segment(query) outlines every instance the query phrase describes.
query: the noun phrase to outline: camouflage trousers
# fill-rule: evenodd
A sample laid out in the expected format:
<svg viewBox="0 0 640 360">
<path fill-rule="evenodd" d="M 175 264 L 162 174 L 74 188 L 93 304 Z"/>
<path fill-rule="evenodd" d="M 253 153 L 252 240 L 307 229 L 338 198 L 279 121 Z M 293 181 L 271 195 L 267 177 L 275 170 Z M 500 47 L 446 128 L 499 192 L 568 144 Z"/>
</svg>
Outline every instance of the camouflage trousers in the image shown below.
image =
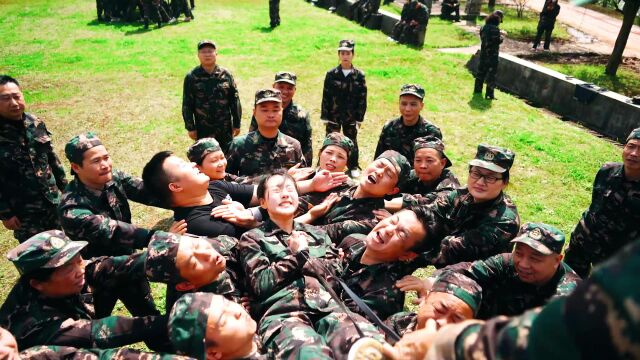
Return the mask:
<svg viewBox="0 0 640 360">
<path fill-rule="evenodd" d="M 172 14 L 174 18 L 178 18 L 182 12 L 186 16 L 184 17 L 193 18 L 193 15 L 187 2 L 187 0 L 172 0 L 171 3 L 172 10 L 173 14 Z"/>
<path fill-rule="evenodd" d="M 233 139 L 232 131 L 233 131 L 232 127 L 231 120 L 215 124 L 202 123 L 196 122 L 196 126 L 197 134 L 198 139 L 209 137 L 215 138 L 218 142 L 220 146 L 223 153 L 227 154 L 230 146 Z"/>
<path fill-rule="evenodd" d="M 156 308 L 152 295 L 149 282 L 144 275 L 143 269 L 134 272 L 133 263 L 139 254 L 110 257 L 106 256 L 91 259 L 85 270 L 85 277 L 91 290 L 95 312 L 95 319 L 110 316 L 117 300 L 121 300 L 129 312 L 134 316 L 161 315 Z"/>
<path fill-rule="evenodd" d="M 392 37 L 400 43 L 405 44 L 416 45 L 420 45 L 418 42 L 418 34 L 423 30 L 423 26 L 418 24 L 416 25 L 411 25 L 405 22 L 400 22 L 396 23 L 393 30 Z"/>
<path fill-rule="evenodd" d="M 357 123 L 339 123 L 330 121 L 326 123 L 326 133 L 327 135 L 332 132 L 340 132 L 342 127 L 344 135 L 353 141 L 354 147 L 348 160 L 348 168 L 351 169 L 359 168 L 359 149 L 357 139 L 358 128 L 357 127 Z"/>
<path fill-rule="evenodd" d="M 269 0 L 269 5 L 270 25 L 273 27 L 280 25 L 280 17 L 279 12 L 280 0 Z"/>
<path fill-rule="evenodd" d="M 42 204 L 40 204 L 38 211 L 29 212 L 21 214 L 17 217 L 21 223 L 20 229 L 14 230 L 14 237 L 21 243 L 27 240 L 31 237 L 43 231 L 57 229 L 61 229 L 59 219 L 56 212 L 56 208 Z"/>
<path fill-rule="evenodd" d="M 417 314 L 413 312 L 401 312 L 395 314 L 391 316 L 386 320 L 385 319 L 385 324 L 395 331 L 394 332 L 402 337 L 406 334 L 414 331 L 416 327 L 417 323 Z"/>
<path fill-rule="evenodd" d="M 159 24 L 162 22 L 168 22 L 170 18 L 161 0 L 143 0 L 143 18 L 146 27 L 150 19 Z"/>
<path fill-rule="evenodd" d="M 147 352 L 126 348 L 102 349 L 79 349 L 67 346 L 43 345 L 29 348 L 20 353 L 20 359 L 25 360 L 73 359 L 74 360 L 96 360 L 100 359 L 104 360 L 108 359 L 127 360 L 157 360 L 182 359 L 186 360 L 191 358 L 177 355 L 163 354 Z"/>
<path fill-rule="evenodd" d="M 486 82 L 488 88 L 495 89 L 495 81 L 497 72 L 498 64 L 498 59 L 496 58 L 487 59 L 481 55 L 476 76 L 476 80 Z"/>
<path fill-rule="evenodd" d="M 259 328 L 259 335 L 264 346 L 268 351 L 270 358 L 283 359 L 346 359 L 351 345 L 358 340 L 360 336 L 353 322 L 342 312 L 327 313 L 316 311 L 300 311 L 298 312 L 266 316 L 261 320 Z M 379 341 L 384 341 L 383 337 L 377 329 L 361 315 L 351 313 L 354 319 L 365 336 L 373 338 Z"/>
</svg>

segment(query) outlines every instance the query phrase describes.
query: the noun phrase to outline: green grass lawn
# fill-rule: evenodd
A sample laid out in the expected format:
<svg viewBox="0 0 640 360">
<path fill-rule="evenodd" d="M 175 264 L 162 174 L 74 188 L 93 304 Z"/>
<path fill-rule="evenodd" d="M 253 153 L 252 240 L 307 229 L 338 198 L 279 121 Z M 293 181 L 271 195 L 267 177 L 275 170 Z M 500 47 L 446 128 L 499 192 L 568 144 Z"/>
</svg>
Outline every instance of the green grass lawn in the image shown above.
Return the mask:
<svg viewBox="0 0 640 360">
<path fill-rule="evenodd" d="M 497 4 L 494 10 L 502 10 L 505 15 L 504 21 L 500 26 L 501 29 L 506 31 L 509 38 L 516 40 L 529 42 L 533 41 L 537 32 L 537 26 L 539 18 L 539 11 L 524 10 L 522 18 L 518 18 L 515 7 Z M 570 39 L 570 35 L 566 32 L 566 27 L 557 22 L 553 32 L 553 41 L 565 41 Z M 482 12 L 486 13 L 490 13 L 486 4 L 483 3 Z"/>
<path fill-rule="evenodd" d="M 509 147 L 517 154 L 507 191 L 518 205 L 522 221 L 542 221 L 570 232 L 589 203 L 592 182 L 598 168 L 605 162 L 620 160 L 620 147 L 567 122 L 561 121 L 542 110 L 529 106 L 518 98 L 499 92 L 495 103 L 472 98 L 473 79 L 464 67 L 469 56 L 436 52 L 432 47 L 463 46 L 456 26 L 431 20 L 425 50 L 416 50 L 390 42 L 382 32 L 370 30 L 300 0 L 281 0 L 282 26 L 272 31 L 268 26 L 268 3 L 263 0 L 234 0 L 198 1 L 194 21 L 145 32 L 140 25 L 104 24 L 95 22 L 95 2 L 83 0 L 2 0 L 1 4 L 0 73 L 9 73 L 20 80 L 25 90 L 28 110 L 43 118 L 53 135 L 55 148 L 61 156 L 65 142 L 76 133 L 95 130 L 111 152 L 115 167 L 139 176 L 146 161 L 156 152 L 167 149 L 183 155 L 190 144 L 180 114 L 182 83 L 185 74 L 196 65 L 196 41 L 205 38 L 215 39 L 219 47 L 219 64 L 230 69 L 237 81 L 244 109 L 242 131 L 248 128 L 254 92 L 259 88 L 270 86 L 276 71 L 285 70 L 297 72 L 299 81 L 296 100 L 311 112 L 316 150 L 325 134 L 319 116 L 324 73 L 337 64 L 336 47 L 339 39 L 350 38 L 357 40 L 355 64 L 366 72 L 369 93 L 366 119 L 359 136 L 362 166 L 372 159 L 382 123 L 398 114 L 397 99 L 400 86 L 405 83 L 420 83 L 426 88 L 424 115 L 442 129 L 454 170 L 464 180 L 468 162 L 474 155 L 479 142 Z M 168 211 L 149 208 L 133 204 L 134 224 L 151 227 L 170 216 Z M 0 260 L 0 301 L 4 299 L 16 278 L 14 268 L 3 256 Z M 3 229 L 0 233 L 0 254 L 17 244 L 11 233 Z M 476 42 L 466 38 L 462 42 Z"/>
<path fill-rule="evenodd" d="M 618 93 L 631 97 L 640 95 L 640 74 L 630 69 L 620 68 L 617 72 L 617 76 L 611 76 L 604 73 L 606 65 L 570 64 L 552 64 L 544 63 L 545 66 L 562 73 L 587 82 L 593 83 L 599 86 Z"/>
</svg>

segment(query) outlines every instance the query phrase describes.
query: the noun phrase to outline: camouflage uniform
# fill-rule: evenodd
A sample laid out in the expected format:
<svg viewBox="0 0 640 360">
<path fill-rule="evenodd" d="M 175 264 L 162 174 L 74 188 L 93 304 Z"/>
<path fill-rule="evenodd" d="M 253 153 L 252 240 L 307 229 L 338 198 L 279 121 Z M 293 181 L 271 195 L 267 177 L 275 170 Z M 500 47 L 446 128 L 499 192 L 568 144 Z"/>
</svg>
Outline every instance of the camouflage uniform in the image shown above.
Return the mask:
<svg viewBox="0 0 640 360">
<path fill-rule="evenodd" d="M 269 6 L 270 26 L 273 28 L 280 25 L 280 16 L 279 12 L 280 6 L 280 0 L 269 0 Z"/>
<path fill-rule="evenodd" d="M 573 231 L 569 245 L 566 251 L 565 261 L 581 276 L 586 277 L 589 273 L 592 266 L 608 258 L 619 249 L 640 235 L 640 186 L 640 182 L 625 179 L 623 165 L 619 163 L 607 163 L 599 171 L 594 182 L 593 189 L 592 202 Z"/>
<path fill-rule="evenodd" d="M 617 254 L 594 269 L 590 277 L 586 279 L 567 297 L 556 298 L 544 307 L 531 310 L 518 317 L 509 318 L 502 316 L 484 322 L 470 321 L 448 327 L 437 335 L 427 359 L 545 359 L 628 359 L 637 358 L 637 350 L 640 346 L 635 307 L 640 296 L 640 287 L 635 286 L 640 260 L 640 239 L 636 238 L 633 242 L 622 249 Z"/>
<path fill-rule="evenodd" d="M 403 5 L 400 22 L 399 20 L 393 28 L 392 37 L 400 43 L 404 43 L 419 46 L 423 45 L 419 41 L 419 34 L 425 31 L 428 23 L 430 10 L 425 5 L 418 1 L 414 0 L 410 0 Z"/>
<path fill-rule="evenodd" d="M 222 151 L 221 147 L 215 138 L 208 137 L 210 138 L 202 138 L 198 140 L 188 148 L 187 155 L 188 160 L 201 166 L 205 157 L 209 154 L 218 151 Z M 225 172 L 225 176 L 220 180 L 228 182 L 242 183 L 245 179 L 244 177 L 240 177 Z"/>
<path fill-rule="evenodd" d="M 9 120 L 0 118 L 0 219 L 7 220 L 15 216 L 21 221 L 21 227 L 14 231 L 14 237 L 20 241 L 24 241 L 30 237 L 42 231 L 52 229 L 60 229 L 60 224 L 55 210 L 60 200 L 60 190 L 66 186 L 65 171 L 53 150 L 50 135 L 44 123 L 35 116 L 25 113 L 22 121 Z"/>
<path fill-rule="evenodd" d="M 486 93 L 486 97 L 494 98 L 493 97 L 495 85 L 495 81 L 499 60 L 499 47 L 503 40 L 498 25 L 491 24 L 487 23 L 481 27 L 480 32 L 481 41 L 480 58 L 477 73 L 476 71 L 474 93 L 482 93 L 483 82 L 486 81 L 487 85 Z"/>
<path fill-rule="evenodd" d="M 548 282 L 541 286 L 526 283 L 519 278 L 514 265 L 512 252 L 491 257 L 485 260 L 479 260 L 472 263 L 464 262 L 445 267 L 442 272 L 451 271 L 459 273 L 476 281 L 482 288 L 483 300 L 477 315 L 478 319 L 485 319 L 499 315 L 518 315 L 526 310 L 543 305 L 552 298 L 560 296 L 567 296 L 573 291 L 580 281 L 580 277 L 565 263 L 561 262 L 556 272 Z M 545 224 L 534 224 L 528 223 L 523 226 L 521 234 L 511 242 L 522 242 L 537 250 L 532 241 L 552 249 L 549 254 L 560 254 L 564 243 L 564 236 L 560 231 Z"/>
<path fill-rule="evenodd" d="M 476 203 L 466 187 L 448 192 L 440 193 L 434 201 L 428 205 L 442 221 L 445 236 L 440 243 L 434 245 L 433 249 L 424 255 L 428 263 L 437 267 L 441 267 L 463 261 L 471 261 L 485 258 L 501 253 L 510 251 L 511 247 L 509 241 L 518 234 L 520 221 L 516 206 L 512 201 L 509 196 L 502 192 L 494 199 L 480 203 Z M 497 172 L 505 172 L 509 170 L 513 163 L 515 155 L 509 149 L 480 144 L 475 157 L 469 164 Z M 419 200 L 411 205 L 419 205 Z"/>
<path fill-rule="evenodd" d="M 355 3 L 350 6 L 351 10 L 351 19 L 363 25 L 366 25 L 367 21 L 374 15 L 378 13 L 381 4 L 381 0 L 356 0 Z"/>
<path fill-rule="evenodd" d="M 345 135 L 353 141 L 354 145 L 353 153 L 349 159 L 348 168 L 353 169 L 358 167 L 359 153 L 357 138 L 357 125 L 364 121 L 367 105 L 367 89 L 364 72 L 352 66 L 351 72 L 345 76 L 340 65 L 336 67 L 330 70 L 326 74 L 323 89 L 323 94 L 321 108 L 321 120 L 326 123 L 326 133 L 340 132 L 341 127 Z M 343 50 L 354 51 L 355 43 L 351 40 L 341 40 L 339 50 Z"/>
<path fill-rule="evenodd" d="M 60 230 L 52 230 L 38 234 L 9 252 L 8 257 L 14 264 L 22 277 L 10 292 L 0 310 L 0 326 L 5 327 L 15 336 L 20 349 L 38 345 L 62 345 L 83 348 L 111 348 L 135 343 L 143 340 L 150 344 L 158 345 L 166 328 L 166 319 L 160 316 L 128 317 L 112 316 L 96 319 L 93 307 L 91 289 L 101 287 L 114 291 L 122 285 L 121 279 L 144 277 L 142 256 L 136 255 L 111 258 L 104 257 L 91 260 L 86 264 L 85 277 L 86 285 L 81 294 L 60 298 L 48 298 L 31 286 L 24 276 L 45 268 L 58 268 L 74 258 L 87 243 L 83 241 L 75 242 L 68 239 Z M 127 288 L 128 292 L 136 289 Z"/>
<path fill-rule="evenodd" d="M 143 8 L 143 19 L 145 28 L 148 28 L 149 23 L 149 19 L 151 19 L 158 24 L 158 28 L 162 26 L 162 22 L 169 22 L 170 18 L 165 8 L 164 7 L 163 0 L 142 0 Z"/>
<path fill-rule="evenodd" d="M 310 165 L 313 159 L 312 140 L 312 130 L 310 116 L 303 108 L 292 100 L 283 111 L 282 121 L 279 130 L 283 133 L 299 141 L 304 157 Z M 296 86 L 297 75 L 287 72 L 280 72 L 276 74 L 275 82 L 285 82 Z M 255 117 L 252 116 L 249 131 L 257 131 L 258 127 Z"/>
<path fill-rule="evenodd" d="M 161 354 L 148 352 L 126 348 L 102 349 L 80 349 L 66 346 L 45 345 L 32 347 L 20 352 L 20 359 L 25 360 L 119 360 L 195 360 L 189 357 L 169 354 Z"/>
<path fill-rule="evenodd" d="M 114 169 L 112 180 L 106 184 L 103 191 L 98 192 L 87 187 L 76 176 L 67 187 L 58 206 L 58 212 L 63 229 L 71 239 L 86 240 L 90 244 L 81 252 L 85 258 L 108 255 L 131 255 L 134 250 L 146 247 L 154 231 L 141 228 L 131 224 L 131 213 L 128 202 L 129 198 L 137 202 L 152 206 L 157 200 L 145 190 L 141 180 Z M 146 279 L 142 278 L 124 286 L 138 290 L 133 292 L 123 289 L 117 292 L 95 292 L 96 301 L 104 304 L 96 313 L 100 317 L 109 315 L 118 298 L 126 303 L 135 304 L 133 309 L 128 309 L 135 315 L 153 315 L 158 314 L 152 299 L 150 287 Z M 93 147 L 102 145 L 100 139 L 90 132 L 72 138 L 65 147 L 65 153 L 71 163 L 82 163 L 83 153 Z"/>
<path fill-rule="evenodd" d="M 394 150 L 404 155 L 412 164 L 414 159 L 413 142 L 417 137 L 432 136 L 442 139 L 442 135 L 439 128 L 420 116 L 419 120 L 414 126 L 410 127 L 405 126 L 401 117 L 389 121 L 383 126 L 375 153 L 375 157 L 387 150 Z"/>
<path fill-rule="evenodd" d="M 222 295 L 231 300 L 239 303 L 242 295 L 236 284 L 243 285 L 243 279 L 239 278 L 241 269 L 236 257 L 235 251 L 237 244 L 237 239 L 227 236 L 219 236 L 215 238 L 206 238 L 216 251 L 226 258 L 226 268 L 214 282 L 199 288 L 186 291 L 175 290 L 175 285 L 186 280 L 181 278 L 175 264 L 181 236 L 159 231 L 154 234 L 146 252 L 145 273 L 149 281 L 165 283 L 167 287 L 165 309 L 171 309 L 176 301 L 184 294 L 195 292 L 204 292 Z"/>
<path fill-rule="evenodd" d="M 299 163 L 306 164 L 299 142 L 291 137 L 279 132 L 275 139 L 268 139 L 262 136 L 259 131 L 254 131 L 242 136 L 236 137 L 233 141 L 229 150 L 228 155 L 227 173 L 240 176 L 247 176 L 246 182 L 257 183 L 261 175 L 279 168 L 289 168 Z"/>
<path fill-rule="evenodd" d="M 249 278 L 254 311 L 261 319 L 258 331 L 261 341 L 272 357 L 280 359 L 309 358 L 320 359 L 343 358 L 347 353 L 352 343 L 358 339 L 358 334 L 353 324 L 316 277 L 321 276 L 330 283 L 343 270 L 336 250 L 324 231 L 309 225 L 294 223 L 294 231 L 302 231 L 308 235 L 308 248 L 297 253 L 292 253 L 288 246 L 289 235 L 271 221 L 266 221 L 263 225 L 244 234 L 239 243 L 239 255 L 245 271 Z M 358 325 L 367 336 L 382 339 L 377 330 L 361 316 L 353 314 Z"/>
<path fill-rule="evenodd" d="M 228 70 L 216 65 L 211 75 L 207 72 L 200 65 L 187 74 L 184 80 L 182 111 L 185 127 L 189 131 L 197 131 L 197 138 L 215 137 L 226 155 L 232 140 L 232 132 L 234 128 L 239 129 L 241 124 L 242 109 L 236 84 L 232 75 Z M 201 42 L 198 47 L 199 48 L 213 42 Z"/>
<path fill-rule="evenodd" d="M 366 248 L 365 240 L 367 235 L 361 234 L 354 234 L 345 238 L 338 247 L 344 251 L 343 265 L 344 269 L 340 277 L 376 314 L 380 319 L 385 319 L 394 314 L 402 311 L 405 301 L 405 293 L 394 286 L 397 281 L 406 275 L 412 274 L 417 268 L 416 263 L 398 261 L 369 265 L 365 265 L 360 262 Z M 341 296 L 352 311 L 365 315 L 345 292 Z"/>
</svg>

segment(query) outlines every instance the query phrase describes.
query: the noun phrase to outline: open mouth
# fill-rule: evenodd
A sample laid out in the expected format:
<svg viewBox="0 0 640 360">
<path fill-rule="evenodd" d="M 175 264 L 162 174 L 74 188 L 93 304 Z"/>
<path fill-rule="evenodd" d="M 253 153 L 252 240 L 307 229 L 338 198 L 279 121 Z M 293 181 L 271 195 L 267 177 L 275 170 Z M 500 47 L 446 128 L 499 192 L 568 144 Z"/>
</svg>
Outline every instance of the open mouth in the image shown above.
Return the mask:
<svg viewBox="0 0 640 360">
<path fill-rule="evenodd" d="M 377 183 L 377 181 L 376 177 L 372 174 L 368 176 L 367 179 L 370 183 L 375 184 Z"/>
<path fill-rule="evenodd" d="M 328 170 L 334 170 L 337 168 L 334 165 L 330 164 L 325 164 L 325 168 Z"/>
</svg>

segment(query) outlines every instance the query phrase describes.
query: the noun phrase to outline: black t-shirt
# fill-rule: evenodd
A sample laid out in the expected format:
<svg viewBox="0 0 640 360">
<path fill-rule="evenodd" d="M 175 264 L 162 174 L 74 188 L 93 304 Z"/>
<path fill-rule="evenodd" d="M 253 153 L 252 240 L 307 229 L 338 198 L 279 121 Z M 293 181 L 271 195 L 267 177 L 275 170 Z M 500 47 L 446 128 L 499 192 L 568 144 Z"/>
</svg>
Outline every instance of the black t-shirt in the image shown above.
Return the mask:
<svg viewBox="0 0 640 360">
<path fill-rule="evenodd" d="M 209 192 L 213 198 L 212 204 L 190 207 L 174 207 L 174 220 L 178 221 L 184 219 L 187 223 L 187 232 L 194 235 L 213 237 L 221 235 L 226 235 L 235 237 L 241 233 L 234 225 L 223 220 L 212 217 L 211 214 L 212 209 L 220 205 L 223 199 L 227 199 L 236 201 L 248 207 L 251 201 L 254 190 L 254 186 L 234 183 L 216 180 L 209 183 Z"/>
</svg>

